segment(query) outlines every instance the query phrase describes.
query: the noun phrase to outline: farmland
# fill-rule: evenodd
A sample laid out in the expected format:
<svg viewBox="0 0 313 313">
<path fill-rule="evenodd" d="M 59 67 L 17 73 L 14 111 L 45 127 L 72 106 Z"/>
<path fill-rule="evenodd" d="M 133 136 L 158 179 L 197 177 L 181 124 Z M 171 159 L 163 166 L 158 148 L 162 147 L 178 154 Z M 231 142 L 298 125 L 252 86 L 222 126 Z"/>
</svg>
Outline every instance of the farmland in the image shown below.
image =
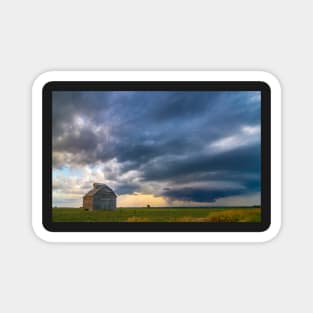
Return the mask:
<svg viewBox="0 0 313 313">
<path fill-rule="evenodd" d="M 52 218 L 54 222 L 261 222 L 261 208 L 259 207 L 210 208 L 196 207 L 187 208 L 167 207 L 152 207 L 150 208 L 118 208 L 113 211 L 106 210 L 92 211 L 86 211 L 81 208 L 52 208 Z"/>
</svg>

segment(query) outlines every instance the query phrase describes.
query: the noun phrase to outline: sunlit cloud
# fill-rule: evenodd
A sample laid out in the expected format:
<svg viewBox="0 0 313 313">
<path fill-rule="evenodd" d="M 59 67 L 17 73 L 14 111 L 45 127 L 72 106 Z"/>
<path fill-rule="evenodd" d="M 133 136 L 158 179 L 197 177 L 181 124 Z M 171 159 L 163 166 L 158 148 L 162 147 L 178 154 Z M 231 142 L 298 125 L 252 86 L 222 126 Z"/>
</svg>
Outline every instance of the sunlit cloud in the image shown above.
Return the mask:
<svg viewBox="0 0 313 313">
<path fill-rule="evenodd" d="M 245 126 L 241 126 L 240 130 L 236 133 L 226 137 L 217 140 L 212 142 L 209 146 L 209 149 L 212 149 L 213 152 L 219 152 L 231 150 L 236 149 L 240 147 L 254 144 L 258 142 L 260 142 L 260 125 L 256 125 L 252 126 L 244 125 Z"/>
</svg>

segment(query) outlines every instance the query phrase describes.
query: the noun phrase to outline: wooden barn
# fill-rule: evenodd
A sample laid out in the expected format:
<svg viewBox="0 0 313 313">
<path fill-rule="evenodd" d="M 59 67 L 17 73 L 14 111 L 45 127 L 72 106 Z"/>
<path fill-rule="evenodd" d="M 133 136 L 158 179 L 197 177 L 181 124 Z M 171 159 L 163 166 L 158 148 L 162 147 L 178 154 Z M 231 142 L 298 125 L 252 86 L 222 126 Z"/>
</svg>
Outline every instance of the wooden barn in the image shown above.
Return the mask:
<svg viewBox="0 0 313 313">
<path fill-rule="evenodd" d="M 117 197 L 113 190 L 106 185 L 104 184 L 98 183 L 94 183 L 93 186 L 94 188 L 88 192 L 83 196 L 83 208 L 90 211 L 97 210 L 115 210 L 116 208 L 116 199 Z"/>
</svg>

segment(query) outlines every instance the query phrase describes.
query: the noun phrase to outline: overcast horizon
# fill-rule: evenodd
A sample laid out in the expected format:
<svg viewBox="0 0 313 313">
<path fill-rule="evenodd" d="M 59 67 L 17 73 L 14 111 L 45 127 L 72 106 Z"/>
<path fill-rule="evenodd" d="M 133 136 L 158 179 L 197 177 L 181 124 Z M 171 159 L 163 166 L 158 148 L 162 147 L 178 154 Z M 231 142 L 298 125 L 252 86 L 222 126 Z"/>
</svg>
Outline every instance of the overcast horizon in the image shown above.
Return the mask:
<svg viewBox="0 0 313 313">
<path fill-rule="evenodd" d="M 94 182 L 105 183 L 117 193 L 117 207 L 168 206 L 244 206 L 260 205 L 260 141 L 260 125 L 261 93 L 257 91 L 108 91 L 88 92 L 54 91 L 52 107 L 53 119 L 52 135 L 53 169 L 53 206 L 64 207 L 82 207 L 82 196 L 91 189 Z"/>
</svg>

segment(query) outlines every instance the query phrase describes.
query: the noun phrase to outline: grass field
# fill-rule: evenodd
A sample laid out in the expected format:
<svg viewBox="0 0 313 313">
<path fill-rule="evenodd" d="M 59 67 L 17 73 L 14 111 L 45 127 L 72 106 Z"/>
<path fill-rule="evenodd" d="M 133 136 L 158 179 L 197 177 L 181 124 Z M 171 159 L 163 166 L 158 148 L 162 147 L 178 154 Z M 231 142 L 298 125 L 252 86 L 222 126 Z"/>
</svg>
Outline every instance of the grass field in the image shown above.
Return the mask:
<svg viewBox="0 0 313 313">
<path fill-rule="evenodd" d="M 174 208 L 118 208 L 114 211 L 103 210 L 90 212 L 83 209 L 73 208 L 53 208 L 53 221 L 58 222 L 261 222 L 261 207 L 231 208 Z"/>
</svg>

